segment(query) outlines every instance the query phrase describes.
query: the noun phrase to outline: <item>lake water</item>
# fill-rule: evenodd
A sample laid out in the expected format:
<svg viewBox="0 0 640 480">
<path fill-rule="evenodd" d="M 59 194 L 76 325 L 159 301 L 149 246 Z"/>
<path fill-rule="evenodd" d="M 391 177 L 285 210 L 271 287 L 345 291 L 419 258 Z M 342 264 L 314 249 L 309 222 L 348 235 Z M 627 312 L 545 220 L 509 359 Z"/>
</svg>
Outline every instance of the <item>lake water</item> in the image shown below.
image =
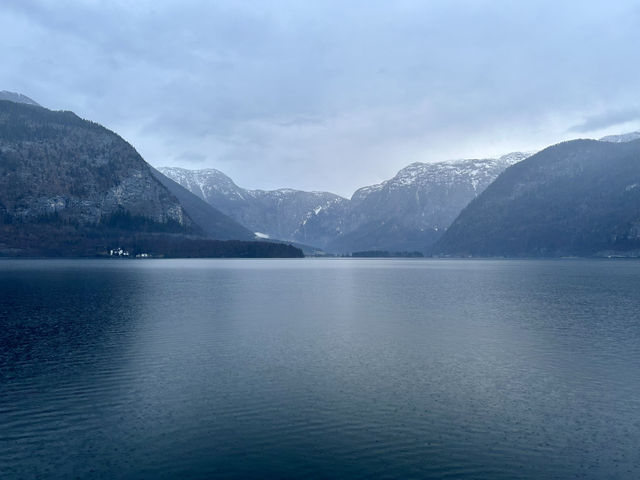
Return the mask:
<svg viewBox="0 0 640 480">
<path fill-rule="evenodd" d="M 289 260 L 0 260 L 0 478 L 277 478 L 640 479 L 640 261 L 524 260 L 301 259 Z"/>
</svg>

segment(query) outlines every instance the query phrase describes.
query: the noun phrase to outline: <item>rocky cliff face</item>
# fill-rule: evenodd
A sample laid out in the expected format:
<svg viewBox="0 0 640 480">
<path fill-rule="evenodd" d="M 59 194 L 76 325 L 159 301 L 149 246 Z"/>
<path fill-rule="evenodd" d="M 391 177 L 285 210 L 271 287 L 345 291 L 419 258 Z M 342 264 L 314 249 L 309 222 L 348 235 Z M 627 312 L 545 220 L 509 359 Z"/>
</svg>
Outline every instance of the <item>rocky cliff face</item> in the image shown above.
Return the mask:
<svg viewBox="0 0 640 480">
<path fill-rule="evenodd" d="M 150 168 L 132 147 L 117 135 L 101 126 L 81 119 L 71 112 L 53 112 L 41 107 L 0 100 L 0 211 L 4 217 L 20 223 L 38 222 L 45 218 L 54 216 L 63 222 L 82 225 L 97 224 L 120 212 L 126 212 L 130 215 L 143 217 L 159 225 L 176 224 L 188 230 L 193 226 L 177 199 L 152 176 Z"/>
<path fill-rule="evenodd" d="M 199 198 L 150 167 L 130 145 L 114 133 L 97 124 L 81 119 L 70 112 L 53 112 L 13 94 L 10 100 L 0 100 L 0 255 L 88 256 L 107 255 L 110 249 L 124 247 L 134 252 L 164 256 L 299 256 L 302 252 L 289 246 L 252 242 L 223 242 L 219 240 L 254 240 L 253 234 Z"/>
</svg>

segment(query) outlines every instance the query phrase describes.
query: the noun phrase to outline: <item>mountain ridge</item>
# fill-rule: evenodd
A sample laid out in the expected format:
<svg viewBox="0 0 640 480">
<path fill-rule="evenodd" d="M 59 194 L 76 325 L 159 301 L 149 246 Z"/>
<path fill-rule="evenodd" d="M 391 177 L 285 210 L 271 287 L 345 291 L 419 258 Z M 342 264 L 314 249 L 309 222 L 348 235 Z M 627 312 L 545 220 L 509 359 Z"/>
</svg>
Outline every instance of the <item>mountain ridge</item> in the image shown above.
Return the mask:
<svg viewBox="0 0 640 480">
<path fill-rule="evenodd" d="M 440 255 L 469 256 L 586 256 L 616 254 L 620 252 L 640 251 L 640 139 L 627 142 L 612 142 L 581 139 L 564 142 L 549 147 L 504 171 L 483 193 L 466 207 L 434 247 L 433 253 Z"/>
<path fill-rule="evenodd" d="M 240 187 L 228 176 L 216 169 L 190 170 L 177 167 L 159 167 L 159 171 L 200 197 L 255 233 L 265 235 L 269 238 L 307 243 L 305 238 L 293 234 L 312 212 L 318 212 L 332 203 L 348 201 L 338 195 L 328 192 L 308 192 L 287 188 L 272 190 L 251 190 Z"/>
<path fill-rule="evenodd" d="M 15 103 L 21 103 L 41 107 L 41 105 L 36 102 L 32 99 L 20 93 L 7 91 L 3 89 L 0 93 L 0 100 L 11 101 Z"/>
<path fill-rule="evenodd" d="M 347 253 L 359 250 L 419 251 L 427 253 L 471 201 L 478 196 L 507 168 L 532 156 L 536 152 L 513 152 L 494 159 L 474 159 L 452 160 L 430 163 L 414 162 L 399 170 L 395 176 L 380 183 L 359 188 L 348 199 L 328 192 L 305 192 L 293 189 L 263 190 L 248 190 L 238 186 L 232 179 L 216 169 L 194 171 L 182 168 L 163 167 L 165 174 L 197 193 L 193 184 L 198 184 L 201 197 L 241 223 L 248 224 L 250 229 L 262 236 L 281 238 L 313 245 L 334 253 Z M 247 223 L 248 210 L 264 208 L 255 199 L 260 196 L 272 203 L 287 201 L 280 198 L 292 192 L 301 195 L 316 195 L 321 201 L 312 202 L 283 228 L 270 225 L 264 216 L 254 214 L 253 220 Z M 630 132 L 625 134 L 602 137 L 599 141 L 611 143 L 627 143 L 640 137 L 640 132 Z M 244 212 L 236 210 L 238 203 L 245 203 Z M 199 182 L 188 178 L 194 175 L 200 175 Z M 207 180 L 201 175 L 210 175 Z"/>
<path fill-rule="evenodd" d="M 161 167 L 160 171 L 255 232 L 277 238 L 309 244 L 337 253 L 346 253 L 357 250 L 383 249 L 397 251 L 406 249 L 424 251 L 453 220 L 461 208 L 507 166 L 527 157 L 529 153 L 514 152 L 495 159 L 479 159 L 425 163 L 416 162 L 403 168 L 392 178 L 378 184 L 360 188 L 348 199 L 332 193 L 319 191 L 309 192 L 286 188 L 273 190 L 248 190 L 238 186 L 233 180 L 217 169 L 192 170 L 176 167 Z M 403 209 L 409 212 L 408 218 L 398 221 Z M 425 204 L 433 207 L 425 219 Z"/>
<path fill-rule="evenodd" d="M 329 192 L 283 188 L 272 190 L 244 189 L 218 169 L 189 170 L 176 167 L 153 168 L 122 138 L 99 124 L 82 119 L 70 111 L 50 111 L 24 95 L 0 91 L 0 217 L 3 234 L 0 245 L 11 249 L 10 233 L 23 231 L 38 238 L 38 229 L 51 233 L 55 224 L 70 234 L 83 232 L 98 236 L 107 231 L 121 236 L 128 232 L 243 240 L 274 239 L 319 247 L 338 254 L 359 251 L 410 251 L 452 253 L 445 247 L 465 223 L 471 210 L 489 226 L 506 208 L 496 192 L 521 172 L 535 171 L 535 176 L 521 178 L 509 195 L 510 207 L 525 219 L 532 212 L 542 215 L 537 221 L 548 240 L 552 236 L 542 218 L 559 221 L 549 213 L 566 203 L 568 212 L 599 231 L 599 248 L 603 251 L 634 244 L 640 220 L 622 218 L 629 208 L 609 186 L 624 187 L 624 200 L 634 199 L 638 183 L 618 185 L 622 171 L 626 180 L 636 178 L 633 163 L 640 140 L 640 132 L 604 136 L 599 140 L 575 140 L 553 145 L 537 153 L 514 152 L 497 158 L 452 160 L 430 163 L 413 162 L 398 171 L 391 179 L 357 189 L 348 199 Z M 564 247 L 523 242 L 534 250 L 504 248 L 509 255 L 552 255 L 593 252 L 587 241 L 570 237 Z M 600 172 L 597 155 L 610 160 L 615 169 Z M 547 196 L 563 203 L 546 203 L 535 196 L 544 190 Z M 477 206 L 489 202 L 501 207 L 490 213 Z M 533 201 L 530 213 L 517 202 L 526 197 Z M 614 225 L 599 216 L 604 210 L 621 223 Z M 473 230 L 461 237 L 482 239 L 482 232 Z M 624 165 L 617 156 L 630 150 L 633 154 Z M 582 227 L 563 216 L 561 220 L 577 231 Z M 604 204 L 589 198 L 589 192 L 597 192 Z M 469 254 L 488 253 L 475 245 Z M 511 225 L 501 224 L 501 231 L 509 233 Z M 585 238 L 598 236 L 593 231 L 583 232 Z M 566 175 L 577 179 L 575 184 L 566 181 Z M 615 237 L 615 243 L 607 242 L 606 235 Z M 566 153 L 565 157 L 553 157 L 558 151 Z M 519 218 L 510 216 L 511 223 L 518 224 Z M 587 205 L 592 211 L 590 216 L 584 213 Z M 609 178 L 610 184 L 603 184 L 601 178 Z M 556 178 L 550 172 L 561 172 Z"/>
<path fill-rule="evenodd" d="M 134 250 L 155 249 L 154 253 L 165 255 L 210 256 L 301 255 L 300 250 L 284 245 L 237 241 L 254 239 L 251 233 L 177 184 L 165 186 L 135 149 L 117 134 L 94 122 L 87 121 L 68 111 L 53 111 L 37 105 L 0 99 L 0 255 L 37 255 L 72 256 L 107 255 L 110 248 L 125 246 Z"/>
<path fill-rule="evenodd" d="M 623 143 L 640 139 L 640 131 L 633 131 L 635 132 L 630 132 L 622 134 L 610 135 L 605 136 L 600 138 L 599 141 L 602 141 L 616 143 Z"/>
</svg>

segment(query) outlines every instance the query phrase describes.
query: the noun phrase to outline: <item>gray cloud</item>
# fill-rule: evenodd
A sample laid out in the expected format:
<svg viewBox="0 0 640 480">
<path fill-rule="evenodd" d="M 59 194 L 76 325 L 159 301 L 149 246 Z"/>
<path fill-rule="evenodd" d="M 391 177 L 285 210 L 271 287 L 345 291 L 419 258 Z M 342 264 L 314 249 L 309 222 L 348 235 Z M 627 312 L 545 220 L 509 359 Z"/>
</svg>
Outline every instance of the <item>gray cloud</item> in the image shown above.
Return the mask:
<svg viewBox="0 0 640 480">
<path fill-rule="evenodd" d="M 241 1 L 148 1 L 130 2 L 6 0 L 0 7 L 0 33 L 3 62 L 0 89 L 19 91 L 52 108 L 67 109 L 111 127 L 132 143 L 151 164 L 219 168 L 232 176 L 241 186 L 269 188 L 281 186 L 333 190 L 348 196 L 356 187 L 386 178 L 410 162 L 497 154 L 516 149 L 533 149 L 568 138 L 575 132 L 616 133 L 605 129 L 639 119 L 629 113 L 638 110 L 640 15 L 636 2 L 467 1 L 359 0 L 353 2 Z"/>
<path fill-rule="evenodd" d="M 608 111 L 587 117 L 584 121 L 569 128 L 568 132 L 573 132 L 582 133 L 596 131 L 609 127 L 620 125 L 628 122 L 640 120 L 640 108 L 631 108 L 622 110 Z"/>
<path fill-rule="evenodd" d="M 204 162 L 207 158 L 205 154 L 198 152 L 190 152 L 186 151 L 188 152 L 181 153 L 178 159 L 181 161 L 189 163 L 193 163 L 195 164 Z"/>
</svg>

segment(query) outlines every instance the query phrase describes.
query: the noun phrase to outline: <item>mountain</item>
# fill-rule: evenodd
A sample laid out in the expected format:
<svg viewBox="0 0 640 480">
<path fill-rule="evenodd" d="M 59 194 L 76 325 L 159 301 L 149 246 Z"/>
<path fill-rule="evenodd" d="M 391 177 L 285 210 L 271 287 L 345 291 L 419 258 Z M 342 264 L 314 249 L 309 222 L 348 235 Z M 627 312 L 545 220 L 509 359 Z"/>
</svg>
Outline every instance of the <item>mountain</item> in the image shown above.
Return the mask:
<svg viewBox="0 0 640 480">
<path fill-rule="evenodd" d="M 2 90 L 4 91 L 0 91 L 0 100 L 11 101 L 17 103 L 22 103 L 37 106 L 41 106 L 30 98 L 22 94 L 13 92 L 6 91 Z"/>
<path fill-rule="evenodd" d="M 623 134 L 615 135 L 610 135 L 600 138 L 600 142 L 601 141 L 616 143 L 620 143 L 627 142 L 635 140 L 640 139 L 640 131 L 634 131 L 636 132 L 631 132 Z"/>
<path fill-rule="evenodd" d="M 402 169 L 391 179 L 376 185 L 361 188 L 353 194 L 349 211 L 340 228 L 341 232 L 327 247 L 330 251 L 345 252 L 359 250 L 425 251 L 437 240 L 464 207 L 487 187 L 505 168 L 527 157 L 526 153 L 517 152 L 494 159 L 479 159 L 429 163 L 414 163 Z"/>
<path fill-rule="evenodd" d="M 251 240 L 255 239 L 255 235 L 247 229 L 177 183 L 150 166 L 152 175 L 172 194 L 176 197 L 189 217 L 198 225 L 207 236 L 218 239 L 222 239 Z"/>
<path fill-rule="evenodd" d="M 613 142 L 589 140 L 574 140 L 549 147 L 523 161 L 508 168 L 477 198 L 466 207 L 433 249 L 434 253 L 447 255 L 506 256 L 579 256 L 604 255 L 640 251 L 640 140 L 625 142 Z"/>
<path fill-rule="evenodd" d="M 2 157 L 0 181 L 0 213 L 20 223 L 28 223 L 45 216 L 56 216 L 62 220 L 82 224 L 96 224 L 124 209 L 133 216 L 142 217 L 160 226 L 191 230 L 195 227 L 176 198 L 153 177 L 149 167 L 131 146 L 112 132 L 97 124 L 81 119 L 71 112 L 56 112 L 40 107 L 9 101 L 0 101 L 0 153 Z"/>
<path fill-rule="evenodd" d="M 139 248 L 171 249 L 176 256 L 182 247 L 188 247 L 189 255 L 203 254 L 210 256 L 220 252 L 227 256 L 234 248 L 239 252 L 266 251 L 273 248 L 284 251 L 286 246 L 266 246 L 259 242 L 252 242 L 258 246 L 214 243 L 204 237 L 223 239 L 252 239 L 253 234 L 177 185 L 171 186 L 168 179 L 162 180 L 129 144 L 117 135 L 98 124 L 81 119 L 71 112 L 57 112 L 22 102 L 0 100 L 0 254 L 53 255 L 86 255 L 97 254 L 122 245 Z"/>
<path fill-rule="evenodd" d="M 415 163 L 399 171 L 395 177 L 380 184 L 362 188 L 355 192 L 350 200 L 328 192 L 309 192 L 287 189 L 269 191 L 244 189 L 238 186 L 226 175 L 216 169 L 194 170 L 165 167 L 158 170 L 248 228 L 260 235 L 313 245 L 335 253 L 369 250 L 412 251 L 426 251 L 434 243 L 467 203 L 481 192 L 506 167 L 525 158 L 528 154 L 516 152 L 497 159 L 467 160 L 429 164 Z"/>
<path fill-rule="evenodd" d="M 335 204 L 348 203 L 346 199 L 328 192 L 308 192 L 290 189 L 268 190 L 250 190 L 239 187 L 225 174 L 215 169 L 193 170 L 171 167 L 158 168 L 162 173 L 263 238 L 270 238 L 315 244 L 316 236 L 300 232 L 307 220 Z"/>
</svg>

